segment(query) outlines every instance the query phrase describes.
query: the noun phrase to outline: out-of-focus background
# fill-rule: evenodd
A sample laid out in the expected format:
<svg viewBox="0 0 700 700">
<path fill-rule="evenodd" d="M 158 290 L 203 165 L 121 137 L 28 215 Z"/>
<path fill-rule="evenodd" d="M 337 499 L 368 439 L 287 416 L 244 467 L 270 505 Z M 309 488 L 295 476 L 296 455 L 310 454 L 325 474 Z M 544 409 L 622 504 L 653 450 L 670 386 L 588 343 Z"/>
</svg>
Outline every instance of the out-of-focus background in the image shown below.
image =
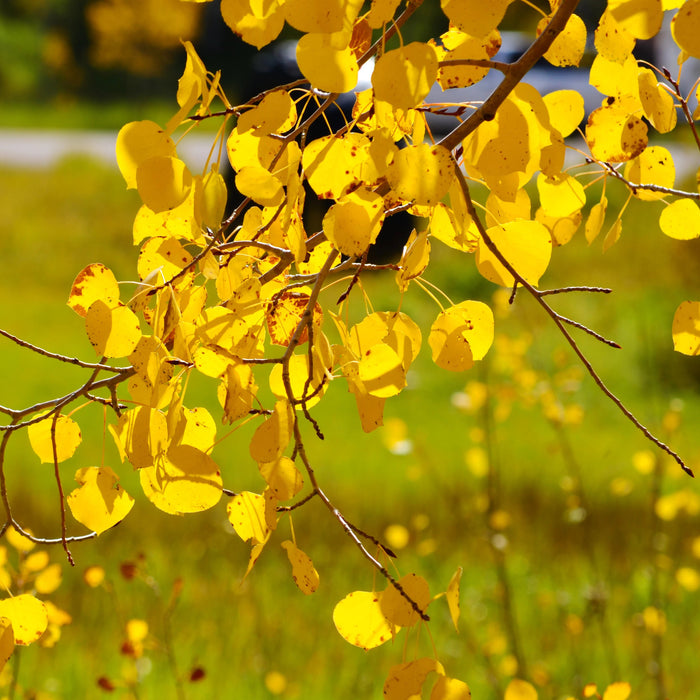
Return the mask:
<svg viewBox="0 0 700 700">
<path fill-rule="evenodd" d="M 425 347 L 413 368 L 410 388 L 386 406 L 386 428 L 364 435 L 346 387 L 333 385 L 318 416 L 326 441 L 309 437 L 309 451 L 322 483 L 353 523 L 386 540 L 399 555 L 398 570 L 425 575 L 434 595 L 444 591 L 457 566 L 463 567 L 460 632 L 453 630 L 444 599 L 430 604 L 432 639 L 448 672 L 469 682 L 475 698 L 498 698 L 515 673 L 535 682 L 543 699 L 580 695 L 583 683 L 631 682 L 635 699 L 690 698 L 697 685 L 698 597 L 700 593 L 700 495 L 694 482 L 641 435 L 599 392 L 542 313 L 521 294 L 511 309 L 506 296 L 476 274 L 471 257 L 456 258 L 436 242 L 428 278 L 456 302 L 468 298 L 486 300 L 497 309 L 497 341 L 488 359 L 468 374 L 451 375 L 434 368 Z M 49 550 L 51 561 L 63 563 L 63 582 L 48 598 L 72 617 L 52 649 L 33 645 L 14 657 L 0 681 L 17 672 L 15 697 L 98 698 L 111 686 L 124 697 L 253 698 L 375 698 L 391 665 L 414 655 L 402 638 L 368 654 L 345 643 L 332 627 L 332 606 L 350 591 L 382 585 L 320 505 L 312 503 L 293 516 L 297 544 L 311 556 L 322 580 L 318 593 L 306 598 L 294 586 L 285 552 L 273 541 L 245 582 L 248 549 L 227 526 L 224 506 L 180 520 L 160 513 L 139 494 L 138 477 L 122 467 L 100 414 L 77 413 L 85 442 L 61 470 L 68 491 L 75 469 L 105 463 L 113 467 L 138 502 L 126 521 L 96 540 L 72 547 L 77 567 L 69 567 L 59 546 Z M 102 261 L 122 280 L 134 280 L 137 250 L 131 245 L 131 227 L 139 202 L 117 173 L 112 150 L 117 129 L 128 121 L 147 118 L 163 123 L 176 111 L 175 89 L 185 61 L 180 39 L 192 39 L 209 70 L 222 70 L 222 81 L 232 103 L 248 95 L 254 50 L 237 41 L 219 19 L 218 5 L 161 0 L 3 0 L 0 11 L 0 327 L 48 350 L 93 359 L 81 320 L 65 304 L 73 278 L 88 263 Z M 672 351 L 671 320 L 679 302 L 698 298 L 699 243 L 669 240 L 657 228 L 660 204 L 631 202 L 618 243 L 603 255 L 600 241 L 614 221 L 610 214 L 599 240 L 588 246 L 581 227 L 569 244 L 556 250 L 543 285 L 611 286 L 612 295 L 570 294 L 553 301 L 558 309 L 624 346 L 617 352 L 582 334 L 576 338 L 603 377 L 641 421 L 700 469 L 698 440 L 700 364 Z M 60 533 L 58 497 L 51 469 L 37 461 L 22 435 L 10 442 L 6 468 L 10 498 L 28 527 L 47 537 Z M 79 369 L 54 363 L 1 339 L 0 404 L 19 408 L 67 392 L 84 379 Z M 228 437 L 217 454 L 230 489 L 262 489 L 243 431 Z M 677 186 L 692 189 L 698 155 L 686 133 L 667 144 L 682 167 Z M 370 278 L 365 286 L 376 310 L 395 309 L 398 296 L 392 273 Z M 438 310 L 429 297 L 412 288 L 401 307 L 427 329 Z M 29 557 L 6 540 L 3 569 L 16 587 Z M 507 16 L 508 46 L 518 45 L 526 12 L 516 8 Z M 442 30 L 437 3 L 424 3 L 421 26 Z M 213 384 L 201 390 L 201 402 L 220 419 Z M 543 91 L 558 88 L 556 71 L 544 69 L 538 78 Z M 610 212 L 621 208 L 627 193 L 609 186 Z M 187 139 L 206 147 L 214 135 L 205 129 Z M 423 634 L 416 653 L 432 655 L 431 640 Z M 594 27 L 601 3 L 585 3 Z M 599 183 L 586 190 L 590 205 L 601 195 Z"/>
</svg>

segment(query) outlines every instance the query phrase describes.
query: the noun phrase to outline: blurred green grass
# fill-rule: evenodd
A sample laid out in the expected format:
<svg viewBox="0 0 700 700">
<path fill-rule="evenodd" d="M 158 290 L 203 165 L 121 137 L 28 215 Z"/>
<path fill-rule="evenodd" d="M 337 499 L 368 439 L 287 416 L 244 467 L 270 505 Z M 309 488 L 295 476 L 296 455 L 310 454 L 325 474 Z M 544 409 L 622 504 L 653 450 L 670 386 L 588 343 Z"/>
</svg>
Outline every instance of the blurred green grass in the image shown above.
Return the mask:
<svg viewBox="0 0 700 700">
<path fill-rule="evenodd" d="M 136 474 L 120 467 L 110 437 L 103 438 L 102 412 L 91 408 L 78 414 L 85 442 L 61 472 L 69 491 L 74 469 L 101 462 L 103 452 L 137 502 L 131 516 L 95 541 L 72 547 L 77 564 L 51 599 L 74 617 L 54 649 L 22 649 L 19 685 L 63 697 L 101 697 L 95 681 L 103 675 L 117 680 L 133 663 L 119 652 L 126 619 L 148 619 L 154 642 L 140 665 L 139 697 L 176 697 L 172 671 L 166 660 L 164 618 L 174 579 L 184 579 L 183 594 L 171 618 L 171 641 L 181 673 L 200 665 L 207 671 L 204 680 L 186 684 L 187 697 L 271 697 L 263 679 L 272 670 L 289 680 L 283 698 L 376 698 L 391 665 L 402 660 L 403 638 L 367 654 L 346 644 L 333 630 L 333 605 L 351 590 L 372 588 L 374 573 L 318 502 L 293 515 L 297 543 L 311 556 L 321 576 L 321 589 L 308 599 L 295 588 L 284 551 L 273 541 L 242 585 L 249 550 L 227 528 L 224 507 L 183 519 L 162 515 L 140 495 Z M 655 698 L 648 670 L 652 641 L 639 619 L 651 598 L 653 566 L 662 566 L 664 593 L 670 600 L 664 658 L 671 698 L 691 697 L 696 662 L 686 642 L 699 634 L 694 614 L 698 596 L 679 587 L 672 575 L 678 566 L 696 566 L 690 550 L 698 517 L 682 516 L 654 530 L 650 510 L 650 479 L 632 469 L 632 454 L 651 446 L 587 379 L 575 397 L 585 410 L 584 423 L 567 431 L 591 507 L 583 523 L 568 521 L 567 472 L 556 435 L 537 408 L 515 405 L 508 420 L 493 429 L 502 479 L 501 508 L 509 514 L 507 564 L 524 653 L 544 699 L 578 691 L 583 682 L 630 681 L 636 698 Z M 495 568 L 483 511 L 485 483 L 466 468 L 464 454 L 479 418 L 459 412 L 449 400 L 470 379 L 489 378 L 479 370 L 456 376 L 436 369 L 430 360 L 425 331 L 423 350 L 413 368 L 412 387 L 387 405 L 386 416 L 404 420 L 415 449 L 408 456 L 389 453 L 379 432 L 363 435 L 352 398 L 343 386 L 333 386 L 316 414 L 327 439 L 308 438 L 308 450 L 321 482 L 347 517 L 364 529 L 379 536 L 396 522 L 408 528 L 411 545 L 400 552 L 400 573 L 415 571 L 427 578 L 434 594 L 444 590 L 457 566 L 463 566 L 461 633 L 453 631 L 444 600 L 431 604 L 433 641 L 448 672 L 469 682 L 475 698 L 493 698 L 511 670 L 502 615 L 504 593 Z M 587 247 L 581 232 L 555 255 L 546 286 L 582 284 L 614 287 L 613 295 L 572 295 L 554 300 L 554 307 L 623 344 L 617 352 L 580 333 L 577 338 L 606 382 L 652 431 L 659 431 L 671 398 L 684 401 L 683 429 L 672 443 L 697 466 L 698 372 L 695 360 L 672 353 L 670 322 L 677 303 L 695 296 L 699 246 L 663 239 L 647 209 L 632 205 L 620 242 L 602 256 L 599 241 Z M 138 202 L 116 173 L 86 159 L 69 159 L 47 173 L 0 169 L 0 199 L 3 205 L 0 327 L 49 350 L 92 359 L 80 319 L 64 304 L 74 275 L 89 262 L 104 262 L 121 280 L 134 278 L 135 257 L 130 230 Z M 1 404 L 18 407 L 70 391 L 84 376 L 76 367 L 56 365 L 2 339 Z M 50 467 L 37 464 L 23 435 L 10 441 L 8 483 L 15 507 L 38 534 L 54 535 L 60 530 L 56 488 Z M 512 316 L 499 322 L 498 332 L 535 337 L 529 359 L 535 369 L 552 372 L 564 344 L 542 313 L 521 293 Z M 489 300 L 494 290 L 475 273 L 469 257 L 456 259 L 435 244 L 430 278 L 456 302 L 468 297 Z M 260 480 L 249 458 L 245 428 L 216 449 L 229 488 L 260 489 Z M 608 633 L 599 628 L 592 566 L 585 553 L 585 532 L 591 536 L 601 578 L 606 582 Z M 365 286 L 376 310 L 396 309 L 396 290 L 391 274 L 369 278 Z M 419 290 L 412 289 L 401 306 L 427 330 L 438 309 Z M 113 591 L 90 590 L 81 579 L 88 565 L 104 566 Z M 120 562 L 139 562 L 140 575 L 128 581 L 119 572 Z M 624 496 L 611 493 L 611 480 L 623 476 L 632 490 Z M 666 487 L 697 489 L 674 469 Z M 566 630 L 570 614 L 584 621 L 581 634 Z M 613 644 L 620 677 L 616 677 L 606 638 Z M 418 645 L 422 654 L 433 653 L 426 634 Z M 500 681 L 489 681 L 487 651 Z M 283 522 L 277 541 L 289 537 L 289 526 Z M 205 382 L 192 394 L 204 396 Z"/>
</svg>

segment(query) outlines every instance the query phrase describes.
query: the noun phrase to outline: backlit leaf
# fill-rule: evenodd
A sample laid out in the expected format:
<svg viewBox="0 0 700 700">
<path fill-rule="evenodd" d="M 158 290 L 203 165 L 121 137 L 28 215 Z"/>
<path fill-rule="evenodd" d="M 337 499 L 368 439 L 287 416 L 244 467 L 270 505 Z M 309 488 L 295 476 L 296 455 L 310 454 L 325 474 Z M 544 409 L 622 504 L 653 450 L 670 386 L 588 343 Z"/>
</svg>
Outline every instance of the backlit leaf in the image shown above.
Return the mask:
<svg viewBox="0 0 700 700">
<path fill-rule="evenodd" d="M 55 423 L 55 430 L 52 438 L 52 430 L 54 422 L 54 416 L 52 416 L 33 424 L 28 427 L 28 435 L 31 447 L 42 463 L 54 463 L 54 438 L 55 438 L 57 462 L 62 462 L 70 458 L 82 441 L 82 436 L 78 424 L 69 417 L 60 414 Z"/>
<path fill-rule="evenodd" d="M 398 627 L 409 627 L 420 621 L 420 616 L 410 603 L 393 585 L 389 585 L 382 595 L 380 601 L 381 611 L 388 621 Z M 412 573 L 400 578 L 398 582 L 405 592 L 416 604 L 421 611 L 425 613 L 431 599 L 427 581 L 422 577 Z"/>
<path fill-rule="evenodd" d="M 410 236 L 404 247 L 399 265 L 400 269 L 397 275 L 397 284 L 402 291 L 407 289 L 409 281 L 420 276 L 426 268 L 429 263 L 431 246 L 427 231 L 418 232 L 414 230 Z"/>
<path fill-rule="evenodd" d="M 630 116 L 626 110 L 617 108 L 614 104 L 594 110 L 589 116 L 586 128 L 586 138 L 594 158 L 608 162 L 622 162 L 630 160 L 640 154 L 648 145 L 647 126 L 643 121 L 634 115 Z"/>
<path fill-rule="evenodd" d="M 11 619 L 4 617 L 0 617 L 0 670 L 2 670 L 14 651 L 15 642 Z"/>
<path fill-rule="evenodd" d="M 66 500 L 74 518 L 89 529 L 95 531 L 98 535 L 124 519 L 134 505 L 134 499 L 120 486 L 118 477 L 110 467 L 88 467 L 79 469 L 74 476 L 80 487 L 72 492 Z"/>
<path fill-rule="evenodd" d="M 406 147 L 397 153 L 387 171 L 386 176 L 393 191 L 402 199 L 407 202 L 426 205 L 435 205 L 447 194 L 454 176 L 454 166 L 451 153 L 440 145 L 420 144 Z"/>
<path fill-rule="evenodd" d="M 463 572 L 462 567 L 458 567 L 451 579 L 448 585 L 446 593 L 446 598 L 451 618 L 456 630 L 459 631 L 458 624 L 460 613 L 460 582 Z"/>
<path fill-rule="evenodd" d="M 440 675 L 444 675 L 444 669 L 441 663 L 433 658 L 420 658 L 413 661 L 398 664 L 392 667 L 383 688 L 383 693 L 386 700 L 404 700 L 420 696 L 421 690 L 429 673 L 434 672 Z"/>
<path fill-rule="evenodd" d="M 376 239 L 384 219 L 384 203 L 381 196 L 365 188 L 361 188 L 341 198 L 339 202 L 331 206 L 323 220 L 323 228 L 327 237 L 338 251 L 347 256 L 360 256 Z"/>
<path fill-rule="evenodd" d="M 325 92 L 336 93 L 348 92 L 357 85 L 358 68 L 356 59 L 351 49 L 347 46 L 338 48 L 334 44 L 332 35 L 317 33 L 303 35 L 297 45 L 296 53 L 299 69 L 314 87 Z"/>
<path fill-rule="evenodd" d="M 98 356 L 110 358 L 119 358 L 128 356 L 133 352 L 142 335 L 138 318 L 127 306 L 121 305 L 111 307 L 102 300 L 97 300 L 89 307 L 86 319 L 86 330 L 88 337 Z"/>
<path fill-rule="evenodd" d="M 563 173 L 553 177 L 547 177 L 541 173 L 537 179 L 537 185 L 541 206 L 547 215 L 555 218 L 568 217 L 582 209 L 586 202 L 586 196 L 583 187 L 579 181 L 573 177 Z"/>
<path fill-rule="evenodd" d="M 310 300 L 309 294 L 292 291 L 281 294 L 269 305 L 266 315 L 266 321 L 272 343 L 287 347 L 294 336 L 298 325 Z M 317 302 L 314 307 L 313 325 L 317 328 L 322 324 L 322 308 Z M 308 328 L 304 327 L 298 339 L 299 345 L 308 341 Z"/>
<path fill-rule="evenodd" d="M 430 45 L 418 42 L 413 42 L 399 48 L 386 52 L 377 60 L 372 77 L 372 82 L 376 99 L 390 104 L 397 109 L 408 110 L 420 104 L 427 95 L 437 78 L 438 62 L 434 48 Z"/>
<path fill-rule="evenodd" d="M 272 462 L 278 459 L 288 444 L 291 436 L 294 417 L 288 401 L 280 400 L 275 405 L 274 411 L 256 430 L 250 443 L 249 449 L 252 459 L 259 463 Z"/>
<path fill-rule="evenodd" d="M 221 15 L 226 24 L 247 43 L 252 45 L 259 49 L 265 46 L 277 38 L 283 27 L 285 19 L 282 0 L 221 0 Z"/>
<path fill-rule="evenodd" d="M 359 378 L 363 383 L 368 393 L 379 398 L 386 398 L 398 394 L 406 386 L 406 374 L 399 357 L 395 350 L 385 343 L 379 342 L 364 352 L 359 362 Z"/>
<path fill-rule="evenodd" d="M 678 11 L 673 18 L 671 22 L 671 29 L 672 35 L 678 46 L 689 55 L 700 59 L 700 0 L 687 0 Z"/>
<path fill-rule="evenodd" d="M 235 178 L 236 189 L 243 195 L 252 199 L 257 203 L 263 206 L 278 206 L 284 199 L 285 193 L 281 182 L 267 170 L 258 166 L 245 166 L 239 170 Z"/>
<path fill-rule="evenodd" d="M 500 226 L 490 227 L 487 232 L 493 243 L 509 264 L 530 284 L 537 285 L 541 276 L 546 270 L 550 261 L 552 246 L 551 235 L 545 226 L 535 221 L 512 221 Z M 510 288 L 514 282 L 513 277 L 499 261 L 483 240 L 479 240 L 476 256 L 476 264 L 480 274 L 490 281 Z"/>
<path fill-rule="evenodd" d="M 585 226 L 585 237 L 589 244 L 598 236 L 604 222 L 607 208 L 607 198 L 602 195 L 600 202 L 599 202 L 592 206 Z"/>
<path fill-rule="evenodd" d="M 347 192 L 356 189 L 361 182 L 360 178 L 362 165 L 368 156 L 369 141 L 364 135 L 351 133 L 341 138 L 332 135 L 314 140 L 305 147 L 302 157 L 302 164 L 310 185 L 319 197 L 338 199 Z"/>
<path fill-rule="evenodd" d="M 292 128 L 297 118 L 297 111 L 294 101 L 286 90 L 273 90 L 267 94 L 256 106 L 242 114 L 238 119 L 236 126 L 237 130 L 242 133 L 251 129 L 256 136 L 261 136 L 273 133 L 282 133 Z"/>
<path fill-rule="evenodd" d="M 136 173 L 137 186 L 139 194 L 144 204 L 156 213 L 173 209 L 185 201 L 192 185 L 192 175 L 183 161 L 173 157 L 157 156 L 142 162 L 138 167 Z"/>
<path fill-rule="evenodd" d="M 288 23 L 299 31 L 307 33 L 314 32 L 330 34 L 341 30 L 343 26 L 344 10 L 342 0 L 287 0 L 284 6 L 285 16 Z"/>
<path fill-rule="evenodd" d="M 645 115 L 659 133 L 668 133 L 675 128 L 677 121 L 676 105 L 673 97 L 657 79 L 656 75 L 652 70 L 645 68 L 640 68 L 638 74 L 640 100 L 641 100 Z"/>
<path fill-rule="evenodd" d="M 529 683 L 523 680 L 517 679 L 512 679 L 508 685 L 505 692 L 504 700 L 538 700 L 538 694 L 535 688 Z"/>
<path fill-rule="evenodd" d="M 666 148 L 659 146 L 650 146 L 633 160 L 627 163 L 624 170 L 624 177 L 629 181 L 635 184 L 653 184 L 662 187 L 673 188 L 675 179 L 675 169 L 671 153 Z M 652 201 L 660 199 L 665 196 L 663 192 L 656 192 L 649 190 L 639 189 L 633 192 L 634 196 L 644 201 Z"/>
<path fill-rule="evenodd" d="M 554 40 L 551 46 L 544 55 L 545 59 L 555 66 L 563 67 L 568 66 L 578 66 L 583 56 L 586 44 L 587 32 L 584 22 L 577 14 L 571 14 L 563 30 Z M 537 26 L 537 33 L 538 37 L 551 21 L 551 17 L 545 17 L 540 20 Z"/>
<path fill-rule="evenodd" d="M 265 462 L 258 465 L 259 470 L 275 497 L 280 501 L 288 500 L 298 493 L 303 488 L 303 479 L 293 460 L 284 456 L 272 462 Z"/>
<path fill-rule="evenodd" d="M 85 317 L 91 304 L 99 298 L 111 307 L 117 303 L 120 295 L 117 281 L 111 270 L 99 263 L 87 265 L 76 277 L 71 289 L 67 304 L 81 316 Z"/>
<path fill-rule="evenodd" d="M 490 2 L 485 2 L 478 0 L 440 0 L 441 8 L 450 21 L 462 31 L 476 37 L 484 37 L 499 25 L 511 0 L 494 0 Z"/>
<path fill-rule="evenodd" d="M 684 301 L 678 307 L 675 312 L 672 326 L 672 333 L 675 351 L 687 355 L 694 356 L 700 354 L 700 302 L 690 301 Z"/>
<path fill-rule="evenodd" d="M 458 679 L 441 676 L 436 682 L 431 692 L 430 700 L 470 700 L 471 696 L 471 692 L 467 684 Z"/>
<path fill-rule="evenodd" d="M 15 644 L 26 646 L 39 639 L 48 626 L 48 616 L 46 607 L 43 602 L 28 594 L 17 595 L 17 596 L 0 600 L 0 618 L 6 618 L 10 621 L 14 635 Z"/>
<path fill-rule="evenodd" d="M 583 96 L 575 90 L 568 90 L 564 89 L 555 91 L 543 96 L 543 100 L 548 110 L 551 126 L 560 132 L 561 136 L 565 137 L 571 134 L 578 126 L 584 118 L 585 110 Z"/>
<path fill-rule="evenodd" d="M 455 65 L 453 66 L 441 66 L 438 71 L 438 82 L 443 90 L 468 87 L 476 83 L 485 77 L 489 71 L 488 67 L 464 65 Z M 456 61 L 468 59 L 489 60 L 489 55 L 484 40 L 467 35 L 463 35 L 464 39 L 455 48 L 440 55 L 440 61 Z"/>
<path fill-rule="evenodd" d="M 372 0 L 371 8 L 368 17 L 369 26 L 373 29 L 377 29 L 381 27 L 392 19 L 396 10 L 400 3 L 400 0 Z"/>
<path fill-rule="evenodd" d="M 218 465 L 207 453 L 189 445 L 180 445 L 169 449 L 166 455 L 154 466 L 141 469 L 139 473 L 142 487 L 147 498 L 159 509 L 172 514 L 190 513 L 204 511 L 217 504 L 222 494 L 222 479 Z"/>
<path fill-rule="evenodd" d="M 292 575 L 295 583 L 302 592 L 307 595 L 314 593 L 317 589 L 319 584 L 319 576 L 310 558 L 290 540 L 285 540 L 280 544 L 286 551 L 290 562 L 292 566 Z"/>
<path fill-rule="evenodd" d="M 227 505 L 227 513 L 229 521 L 240 538 L 246 542 L 251 540 L 253 545 L 264 543 L 269 535 L 270 529 L 267 524 L 265 512 L 265 500 L 262 495 L 244 491 L 232 498 Z"/>
<path fill-rule="evenodd" d="M 383 615 L 380 603 L 381 593 L 362 591 L 356 591 L 349 594 L 335 606 L 333 613 L 333 621 L 340 635 L 347 641 L 355 646 L 368 650 L 377 647 L 391 639 L 396 630 Z"/>
<path fill-rule="evenodd" d="M 608 0 L 608 10 L 617 21 L 637 39 L 649 39 L 656 35 L 661 28 L 663 17 L 662 0 Z"/>
<path fill-rule="evenodd" d="M 116 153 L 117 163 L 129 189 L 137 189 L 137 168 L 144 162 L 155 157 L 174 157 L 176 153 L 174 142 L 156 122 L 146 120 L 128 123 L 119 131 L 116 142 Z"/>
<path fill-rule="evenodd" d="M 667 206 L 661 213 L 659 220 L 660 227 L 664 234 L 672 238 L 679 240 L 690 240 L 700 236 L 700 209 L 696 203 L 689 199 L 678 199 Z"/>
</svg>

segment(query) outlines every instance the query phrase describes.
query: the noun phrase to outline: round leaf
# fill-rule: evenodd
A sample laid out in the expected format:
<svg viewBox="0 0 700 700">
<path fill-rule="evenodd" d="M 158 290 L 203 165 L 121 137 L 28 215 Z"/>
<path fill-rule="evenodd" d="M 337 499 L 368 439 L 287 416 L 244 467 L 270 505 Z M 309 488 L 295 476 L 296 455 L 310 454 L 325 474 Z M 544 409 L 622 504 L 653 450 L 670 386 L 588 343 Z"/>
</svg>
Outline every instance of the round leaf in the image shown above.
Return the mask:
<svg viewBox="0 0 700 700">
<path fill-rule="evenodd" d="M 344 639 L 353 645 L 367 650 L 379 646 L 392 638 L 396 628 L 391 625 L 382 612 L 380 603 L 381 593 L 362 591 L 356 591 L 349 594 L 335 606 L 333 613 L 333 620 L 337 630 Z"/>
<path fill-rule="evenodd" d="M 48 616 L 45 604 L 30 594 L 23 594 L 14 597 L 5 599 L 0 601 L 0 618 L 6 618 L 10 621 L 13 630 L 15 643 L 21 645 L 28 645 L 39 639 L 48 626 Z"/>
<path fill-rule="evenodd" d="M 54 433 L 52 438 L 53 416 L 28 426 L 28 435 L 32 449 L 37 455 L 42 463 L 54 463 L 53 443 L 55 438 L 56 448 L 56 458 L 59 463 L 70 458 L 82 441 L 81 431 L 77 423 L 67 416 L 61 414 L 56 420 Z"/>
</svg>

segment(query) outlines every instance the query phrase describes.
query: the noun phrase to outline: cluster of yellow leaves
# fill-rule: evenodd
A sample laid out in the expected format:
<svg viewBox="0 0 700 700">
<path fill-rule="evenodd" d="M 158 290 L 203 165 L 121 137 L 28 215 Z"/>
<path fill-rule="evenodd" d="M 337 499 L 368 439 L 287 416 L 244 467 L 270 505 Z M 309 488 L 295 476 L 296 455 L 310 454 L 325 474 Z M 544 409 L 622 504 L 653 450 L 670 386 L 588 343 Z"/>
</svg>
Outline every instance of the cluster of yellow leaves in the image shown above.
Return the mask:
<svg viewBox="0 0 700 700">
<path fill-rule="evenodd" d="M 71 623 L 71 616 L 47 600 L 40 600 L 37 595 L 44 596 L 53 593 L 62 583 L 61 566 L 51 562 L 47 551 L 36 550 L 36 544 L 10 527 L 5 533 L 6 540 L 16 554 L 16 564 L 6 546 L 0 546 L 0 585 L 10 596 L 0 600 L 0 669 L 4 666 L 12 654 L 16 645 L 25 646 L 36 642 L 45 647 L 52 647 L 60 639 L 62 626 Z M 16 596 L 9 593 L 13 589 L 17 591 Z"/>
</svg>

